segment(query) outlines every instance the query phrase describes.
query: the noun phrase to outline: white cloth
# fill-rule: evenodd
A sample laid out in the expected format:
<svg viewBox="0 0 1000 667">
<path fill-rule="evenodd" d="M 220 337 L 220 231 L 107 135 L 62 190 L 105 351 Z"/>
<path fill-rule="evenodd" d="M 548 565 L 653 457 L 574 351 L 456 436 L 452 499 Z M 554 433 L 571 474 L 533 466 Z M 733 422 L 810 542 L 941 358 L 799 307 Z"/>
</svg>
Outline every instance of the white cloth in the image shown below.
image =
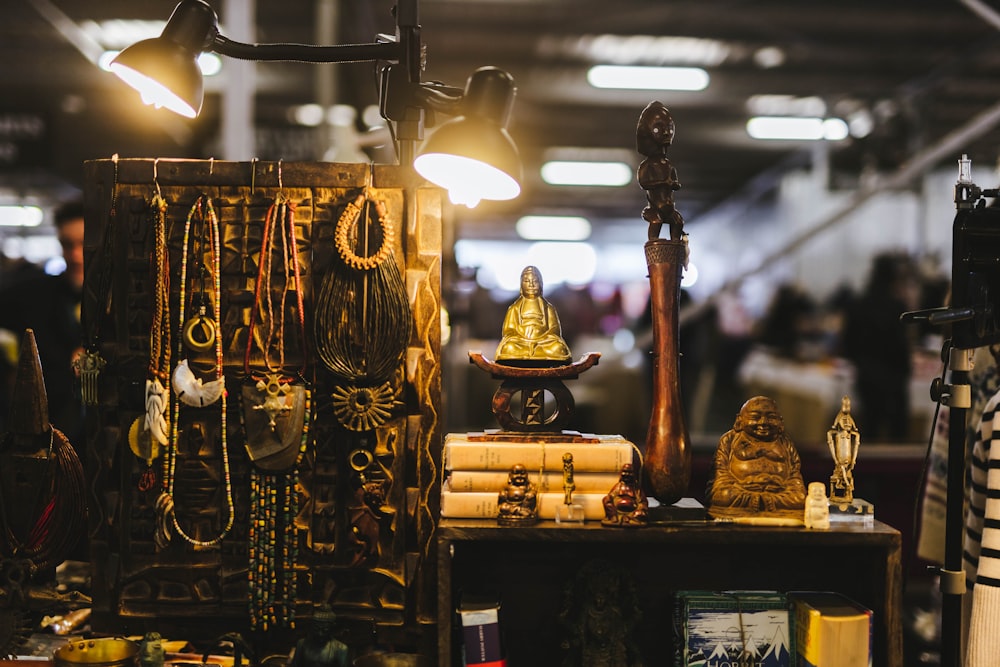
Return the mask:
<svg viewBox="0 0 1000 667">
<path fill-rule="evenodd" d="M 969 478 L 969 506 L 967 514 L 963 556 L 967 587 L 966 604 L 968 623 L 966 658 L 965 667 L 996 667 L 1000 653 L 1000 391 L 986 403 L 973 447 Z"/>
</svg>

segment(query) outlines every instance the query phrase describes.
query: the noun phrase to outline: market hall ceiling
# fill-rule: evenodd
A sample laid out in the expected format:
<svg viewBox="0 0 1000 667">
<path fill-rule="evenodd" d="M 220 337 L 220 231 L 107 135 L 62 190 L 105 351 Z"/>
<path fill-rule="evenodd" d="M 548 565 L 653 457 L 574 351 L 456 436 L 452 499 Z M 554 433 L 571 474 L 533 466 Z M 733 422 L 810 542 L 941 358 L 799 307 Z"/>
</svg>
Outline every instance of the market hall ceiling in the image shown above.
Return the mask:
<svg viewBox="0 0 1000 667">
<path fill-rule="evenodd" d="M 513 225 L 485 224 L 492 220 L 532 212 L 585 214 L 599 227 L 633 219 L 639 227 L 644 194 L 634 182 L 619 188 L 545 185 L 539 176 L 540 163 L 555 154 L 619 158 L 634 168 L 642 157 L 635 152 L 635 124 L 647 102 L 659 99 L 671 109 L 678 129 L 669 154 L 683 186 L 674 199 L 690 225 L 714 211 L 768 196 L 781 173 L 815 159 L 817 143 L 754 140 L 745 132 L 752 105 L 814 109 L 818 100 L 821 114 L 870 124 L 866 135 L 827 144 L 831 187 L 855 187 L 863 174 L 890 174 L 962 131 L 961 145 L 934 162 L 953 165 L 963 151 L 978 165 L 996 165 L 1000 149 L 1000 28 L 991 17 L 1000 7 L 975 0 L 842 0 L 835 2 L 801 0 L 687 1 L 615 0 L 422 0 L 419 13 L 427 64 L 423 78 L 461 87 L 474 68 L 491 64 L 510 71 L 518 89 L 510 132 L 520 147 L 525 166 L 524 192 L 513 204 L 485 206 L 470 218 L 481 220 L 483 236 L 513 235 Z M 3 0 L 0 11 L 0 149 L 22 152 L 0 172 L 0 185 L 30 185 L 49 180 L 80 184 L 82 161 L 118 153 L 124 157 L 213 157 L 218 149 L 219 95 L 209 91 L 201 117 L 190 121 L 142 107 L 116 78 L 98 69 L 84 54 L 95 45 L 87 23 L 121 19 L 166 20 L 175 0 Z M 322 147 L 313 129 L 293 124 L 288 108 L 316 101 L 319 87 L 336 82 L 335 101 L 362 107 L 376 103 L 377 87 L 373 63 L 319 66 L 299 63 L 258 64 L 256 115 L 258 158 L 321 159 Z M 321 43 L 332 27 L 318 24 L 317 15 L 335 16 L 334 43 L 363 43 L 395 30 L 390 0 L 287 0 L 256 2 L 256 42 Z M 587 84 L 587 68 L 598 63 L 653 65 L 701 64 L 711 76 L 709 86 L 701 92 L 599 90 Z M 23 112 L 44 118 L 44 134 L 10 145 L 8 120 Z M 212 0 L 226 33 L 225 2 Z"/>
</svg>

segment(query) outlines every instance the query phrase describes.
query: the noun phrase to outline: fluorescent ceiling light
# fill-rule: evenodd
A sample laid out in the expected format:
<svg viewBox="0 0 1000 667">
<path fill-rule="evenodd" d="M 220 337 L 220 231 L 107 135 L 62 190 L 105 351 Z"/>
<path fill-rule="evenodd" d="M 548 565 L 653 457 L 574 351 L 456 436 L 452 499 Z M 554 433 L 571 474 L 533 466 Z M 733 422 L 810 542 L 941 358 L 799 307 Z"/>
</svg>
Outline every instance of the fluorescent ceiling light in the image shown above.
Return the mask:
<svg viewBox="0 0 1000 667">
<path fill-rule="evenodd" d="M 19 227 L 35 227 L 39 226 L 44 218 L 44 213 L 40 207 L 34 206 L 6 205 L 8 206 L 0 206 L 0 226 Z"/>
<path fill-rule="evenodd" d="M 648 65 L 679 64 L 707 66 L 718 66 L 729 58 L 733 50 L 731 43 L 705 38 L 682 36 L 624 35 L 598 34 L 580 36 L 546 35 L 538 42 L 537 53 L 543 57 L 576 57 L 586 61 L 614 64 L 644 64 Z"/>
<path fill-rule="evenodd" d="M 586 218 L 577 216 L 562 216 L 528 215 L 519 219 L 516 224 L 516 231 L 521 238 L 528 240 L 581 241 L 588 239 L 591 234 L 591 224 Z"/>
<path fill-rule="evenodd" d="M 663 90 L 697 91 L 704 90 L 709 85 L 709 75 L 704 69 L 693 67 L 656 67 L 597 65 L 588 70 L 587 80 L 594 88 L 613 89 Z"/>
<path fill-rule="evenodd" d="M 789 117 L 757 116 L 748 120 L 746 126 L 747 133 L 753 138 L 764 140 L 786 140 L 809 141 L 827 140 L 832 141 L 842 140 L 848 136 L 848 126 L 842 119 L 836 118 L 824 119 L 816 117 Z"/>
<path fill-rule="evenodd" d="M 543 181 L 551 185 L 609 186 L 618 187 L 631 183 L 633 176 L 631 166 L 621 162 L 549 161 L 543 164 L 540 171 Z"/>
</svg>

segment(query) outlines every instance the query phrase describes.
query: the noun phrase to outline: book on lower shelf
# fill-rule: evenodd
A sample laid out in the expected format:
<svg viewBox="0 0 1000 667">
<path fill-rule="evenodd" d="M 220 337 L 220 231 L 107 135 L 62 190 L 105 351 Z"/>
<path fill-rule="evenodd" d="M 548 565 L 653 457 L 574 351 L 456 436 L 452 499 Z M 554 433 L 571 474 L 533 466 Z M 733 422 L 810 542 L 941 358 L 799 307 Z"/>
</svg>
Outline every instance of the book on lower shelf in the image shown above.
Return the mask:
<svg viewBox="0 0 1000 667">
<path fill-rule="evenodd" d="M 463 597 L 457 608 L 457 614 L 462 637 L 462 648 L 463 664 L 472 667 L 503 667 L 507 665 L 503 647 L 500 620 L 500 603 L 496 598 Z"/>
<path fill-rule="evenodd" d="M 794 642 L 786 596 L 780 592 L 740 590 L 722 591 L 690 590 L 676 592 L 674 621 L 675 643 L 674 667 L 706 667 L 720 665 L 744 665 L 756 667 L 789 667 L 793 666 Z"/>
<path fill-rule="evenodd" d="M 522 464 L 534 473 L 552 472 L 561 475 L 563 467 L 562 457 L 566 453 L 572 454 L 575 473 L 594 472 L 619 473 L 625 463 L 639 464 L 641 460 L 638 448 L 630 441 L 619 435 L 574 434 L 565 436 L 541 434 L 530 435 L 506 434 L 489 430 L 488 432 L 450 433 L 445 436 L 442 458 L 444 470 L 507 471 L 515 464 Z"/>
<path fill-rule="evenodd" d="M 797 660 L 794 664 L 798 667 L 872 667 L 872 655 L 873 611 L 845 596 L 832 592 L 795 591 L 788 593 L 789 608 L 795 628 Z"/>
</svg>

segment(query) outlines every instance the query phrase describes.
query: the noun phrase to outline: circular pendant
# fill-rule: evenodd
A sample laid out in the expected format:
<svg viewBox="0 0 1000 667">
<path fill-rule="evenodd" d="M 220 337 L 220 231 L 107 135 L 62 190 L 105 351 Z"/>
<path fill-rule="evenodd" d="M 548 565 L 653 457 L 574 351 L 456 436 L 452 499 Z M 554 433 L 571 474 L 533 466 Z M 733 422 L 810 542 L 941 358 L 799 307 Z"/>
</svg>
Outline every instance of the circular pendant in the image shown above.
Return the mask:
<svg viewBox="0 0 1000 667">
<path fill-rule="evenodd" d="M 394 401 L 394 392 L 390 383 L 386 382 L 376 387 L 338 386 L 332 393 L 333 410 L 340 423 L 347 428 L 354 431 L 360 431 L 371 430 L 385 423 L 390 416 Z"/>
<path fill-rule="evenodd" d="M 206 309 L 202 308 L 199 314 L 189 319 L 184 325 L 182 335 L 185 346 L 195 351 L 206 351 L 211 350 L 215 343 L 217 332 L 216 322 L 204 313 Z"/>
<path fill-rule="evenodd" d="M 162 454 L 162 446 L 155 439 L 150 431 L 144 427 L 144 417 L 140 416 L 133 421 L 128 432 L 128 441 L 130 450 L 140 459 L 149 465 Z"/>
</svg>

